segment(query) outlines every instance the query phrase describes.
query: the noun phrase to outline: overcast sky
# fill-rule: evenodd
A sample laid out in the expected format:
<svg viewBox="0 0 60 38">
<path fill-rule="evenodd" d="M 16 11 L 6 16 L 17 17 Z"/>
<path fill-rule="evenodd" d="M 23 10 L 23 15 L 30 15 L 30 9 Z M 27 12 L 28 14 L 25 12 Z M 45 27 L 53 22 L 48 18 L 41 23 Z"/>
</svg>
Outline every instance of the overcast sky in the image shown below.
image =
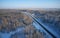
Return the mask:
<svg viewBox="0 0 60 38">
<path fill-rule="evenodd" d="M 60 0 L 0 0 L 0 9 L 3 8 L 60 8 Z"/>
</svg>

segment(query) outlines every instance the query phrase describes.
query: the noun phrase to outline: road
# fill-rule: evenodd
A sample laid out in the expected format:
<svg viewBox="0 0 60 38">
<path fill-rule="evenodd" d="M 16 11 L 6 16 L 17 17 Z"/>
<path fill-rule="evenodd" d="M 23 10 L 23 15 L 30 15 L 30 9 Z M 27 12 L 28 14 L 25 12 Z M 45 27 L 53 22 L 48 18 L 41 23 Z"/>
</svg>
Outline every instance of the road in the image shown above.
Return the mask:
<svg viewBox="0 0 60 38">
<path fill-rule="evenodd" d="M 41 30 L 43 30 L 43 33 L 44 31 L 47 35 L 51 35 L 49 37 L 51 38 L 51 36 L 54 38 L 60 38 L 59 34 L 53 29 L 51 27 L 47 26 L 40 21 L 38 20 L 40 19 L 35 18 L 34 15 L 35 14 L 31 14 L 28 12 L 22 12 L 29 16 L 33 18 L 33 20 L 34 20 L 36 21 L 33 23 L 36 28 L 36 29 Z M 37 24 L 38 23 L 41 25 L 37 25 Z M 44 28 L 42 29 L 41 29 L 42 26 Z M 35 22 L 36 22 L 38 22 L 36 23 Z M 48 33 L 47 34 L 47 32 L 48 32 Z M 41 26 L 41 27 L 40 27 L 40 26 Z"/>
</svg>

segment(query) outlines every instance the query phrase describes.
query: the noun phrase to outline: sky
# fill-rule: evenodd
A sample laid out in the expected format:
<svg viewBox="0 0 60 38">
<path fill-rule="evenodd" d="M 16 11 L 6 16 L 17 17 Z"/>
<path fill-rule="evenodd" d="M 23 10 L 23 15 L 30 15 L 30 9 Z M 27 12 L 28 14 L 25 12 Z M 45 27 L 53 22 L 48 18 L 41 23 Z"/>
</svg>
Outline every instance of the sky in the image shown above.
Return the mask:
<svg viewBox="0 0 60 38">
<path fill-rule="evenodd" d="M 9 8 L 60 8 L 60 0 L 0 0 L 0 9 Z"/>
</svg>

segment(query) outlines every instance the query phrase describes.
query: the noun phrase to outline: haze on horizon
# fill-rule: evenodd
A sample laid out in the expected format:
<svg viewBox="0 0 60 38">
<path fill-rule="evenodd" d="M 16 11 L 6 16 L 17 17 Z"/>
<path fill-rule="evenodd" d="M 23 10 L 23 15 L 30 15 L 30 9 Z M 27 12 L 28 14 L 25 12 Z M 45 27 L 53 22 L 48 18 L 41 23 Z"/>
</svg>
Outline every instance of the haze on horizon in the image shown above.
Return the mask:
<svg viewBox="0 0 60 38">
<path fill-rule="evenodd" d="M 19 9 L 20 8 L 60 8 L 60 0 L 0 0 L 0 9 L 4 9 L 11 8 L 15 8 L 13 9 L 17 8 Z"/>
</svg>

